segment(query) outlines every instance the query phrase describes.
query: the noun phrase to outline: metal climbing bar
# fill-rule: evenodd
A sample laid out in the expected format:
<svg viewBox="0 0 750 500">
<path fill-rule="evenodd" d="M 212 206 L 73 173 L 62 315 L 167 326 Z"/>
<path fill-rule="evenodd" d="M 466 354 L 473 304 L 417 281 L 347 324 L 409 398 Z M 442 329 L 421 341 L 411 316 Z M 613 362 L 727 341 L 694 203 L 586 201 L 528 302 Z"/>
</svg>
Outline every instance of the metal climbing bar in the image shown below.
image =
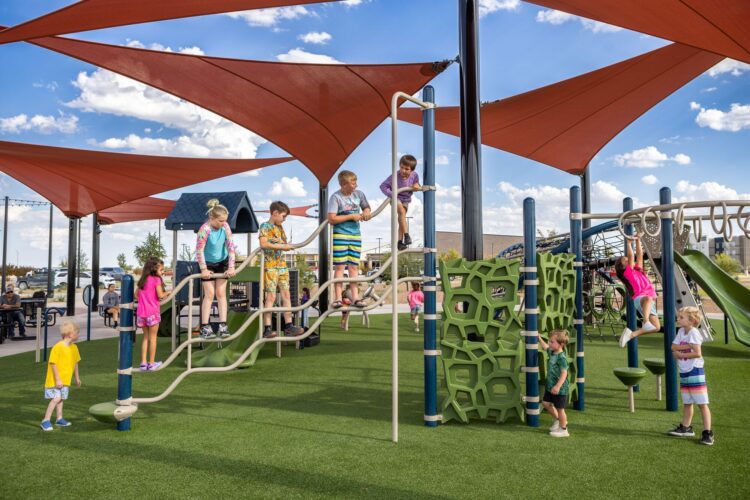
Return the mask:
<svg viewBox="0 0 750 500">
<path fill-rule="evenodd" d="M 538 330 L 538 318 L 539 312 L 537 296 L 538 281 L 537 277 L 536 244 L 535 203 L 533 198 L 525 198 L 523 204 L 524 232 L 524 266 L 520 270 L 524 278 L 524 313 L 525 329 L 522 333 L 525 346 L 525 359 L 524 368 L 526 383 L 525 409 L 527 425 L 533 427 L 538 427 L 540 411 L 538 350 L 539 345 Z"/>
</svg>

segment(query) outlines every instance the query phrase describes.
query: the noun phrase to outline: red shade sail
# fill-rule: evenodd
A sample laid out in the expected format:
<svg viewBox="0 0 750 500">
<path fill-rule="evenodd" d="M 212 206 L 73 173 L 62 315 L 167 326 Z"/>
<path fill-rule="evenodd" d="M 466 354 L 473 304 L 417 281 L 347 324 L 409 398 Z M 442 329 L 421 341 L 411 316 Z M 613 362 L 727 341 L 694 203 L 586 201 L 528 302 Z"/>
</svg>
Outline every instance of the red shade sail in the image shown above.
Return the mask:
<svg viewBox="0 0 750 500">
<path fill-rule="evenodd" d="M 390 113 L 390 97 L 397 91 L 413 94 L 447 67 L 450 62 L 383 65 L 331 65 L 280 63 L 208 57 L 129 48 L 56 37 L 36 39 L 32 43 L 89 62 L 163 90 L 216 113 L 266 138 L 299 159 L 325 184 L 349 155 Z"/>
<path fill-rule="evenodd" d="M 91 151 L 0 141 L 0 170 L 14 178 L 50 201 L 68 216 L 80 217 L 144 197 L 197 183 L 290 161 L 290 158 L 249 159 L 245 160 L 204 159 L 165 157 Z"/>
<path fill-rule="evenodd" d="M 160 219 L 165 219 L 174 207 L 177 201 L 151 197 L 146 197 L 126 203 L 98 212 L 98 219 L 101 224 L 113 224 L 127 222 L 133 222 Z"/>
<path fill-rule="evenodd" d="M 674 44 L 583 75 L 525 93 L 483 105 L 480 110 L 482 139 L 483 144 L 543 163 L 573 174 L 581 174 L 595 154 L 628 125 L 666 97 L 721 60 L 721 56 L 680 44 Z M 459 107 L 446 107 L 436 109 L 436 129 L 460 137 Z M 418 125 L 422 124 L 422 112 L 414 108 L 401 108 L 398 118 Z"/>
<path fill-rule="evenodd" d="M 681 43 L 750 63 L 750 1 L 746 0 L 526 0 L 530 2 L 554 9 Z"/>
<path fill-rule="evenodd" d="M 237 11 L 316 3 L 325 3 L 333 0 L 112 0 L 82 0 L 55 11 L 0 32 L 0 43 L 28 40 L 45 36 L 73 33 L 104 28 L 156 21 Z"/>
</svg>

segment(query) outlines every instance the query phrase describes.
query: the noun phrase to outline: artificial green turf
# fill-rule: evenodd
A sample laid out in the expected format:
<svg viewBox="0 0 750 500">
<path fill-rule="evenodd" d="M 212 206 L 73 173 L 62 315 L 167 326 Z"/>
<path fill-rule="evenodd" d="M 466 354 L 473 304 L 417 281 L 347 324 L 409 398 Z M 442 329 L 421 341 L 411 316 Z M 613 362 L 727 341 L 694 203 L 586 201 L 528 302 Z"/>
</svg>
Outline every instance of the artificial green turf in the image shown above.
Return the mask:
<svg viewBox="0 0 750 500">
<path fill-rule="evenodd" d="M 750 350 L 733 341 L 726 347 L 720 338 L 704 347 L 716 442 L 715 447 L 700 446 L 697 439 L 668 438 L 664 433 L 680 420 L 679 414 L 664 411 L 664 403 L 655 401 L 655 378 L 648 374 L 636 396 L 636 414 L 627 412 L 627 391 L 612 374 L 613 367 L 626 365 L 626 352 L 612 340 L 593 339 L 586 344 L 586 412 L 569 411 L 571 438 L 555 440 L 546 433 L 552 419 L 544 413 L 540 429 L 513 422 L 502 425 L 480 422 L 425 428 L 423 422 L 421 339 L 404 319 L 400 355 L 400 443 L 390 442 L 390 319 L 386 315 L 372 317 L 372 327 L 364 330 L 354 316 L 349 333 L 338 330 L 336 317 L 327 323 L 320 346 L 300 351 L 285 346 L 283 358 L 277 360 L 268 346 L 253 368 L 229 373 L 190 376 L 167 401 L 140 407 L 130 432 L 119 432 L 86 416 L 89 405 L 115 399 L 117 340 L 80 342 L 83 388 L 73 389 L 64 413 L 74 426 L 45 434 L 38 427 L 45 405 L 42 394 L 45 365 L 33 363 L 33 353 L 0 358 L 0 445 L 4 457 L 0 480 L 0 498 L 184 498 L 188 497 L 265 498 L 377 497 L 382 498 L 511 498 L 553 496 L 588 498 L 616 497 L 649 498 L 749 498 L 750 492 L 747 463 L 748 436 L 747 383 L 750 378 Z M 179 371 L 175 366 L 164 371 L 134 376 L 135 397 L 149 396 L 161 391 Z M 641 339 L 641 358 L 658 356 L 662 343 L 661 334 Z M 695 417 L 697 432 L 702 429 L 699 415 Z M 160 339 L 165 353 L 170 339 Z"/>
</svg>

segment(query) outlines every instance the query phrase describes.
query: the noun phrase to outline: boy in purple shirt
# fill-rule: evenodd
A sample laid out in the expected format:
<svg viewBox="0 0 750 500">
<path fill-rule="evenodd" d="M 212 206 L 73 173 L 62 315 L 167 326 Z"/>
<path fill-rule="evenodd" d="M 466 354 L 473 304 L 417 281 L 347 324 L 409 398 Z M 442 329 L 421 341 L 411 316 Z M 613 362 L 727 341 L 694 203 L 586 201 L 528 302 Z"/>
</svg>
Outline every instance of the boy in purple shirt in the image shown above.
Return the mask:
<svg viewBox="0 0 750 500">
<path fill-rule="evenodd" d="M 399 171 L 397 177 L 397 190 L 406 187 L 411 187 L 414 191 L 422 189 L 419 183 L 419 177 L 416 171 L 417 160 L 414 156 L 406 154 L 401 157 L 399 163 Z M 407 231 L 406 216 L 409 204 L 412 198 L 413 192 L 406 191 L 398 194 L 398 204 L 397 208 L 398 214 L 399 233 L 398 250 L 404 250 L 410 245 L 412 241 L 410 236 Z M 380 189 L 386 196 L 391 197 L 392 193 L 392 176 L 390 175 L 380 184 Z"/>
</svg>

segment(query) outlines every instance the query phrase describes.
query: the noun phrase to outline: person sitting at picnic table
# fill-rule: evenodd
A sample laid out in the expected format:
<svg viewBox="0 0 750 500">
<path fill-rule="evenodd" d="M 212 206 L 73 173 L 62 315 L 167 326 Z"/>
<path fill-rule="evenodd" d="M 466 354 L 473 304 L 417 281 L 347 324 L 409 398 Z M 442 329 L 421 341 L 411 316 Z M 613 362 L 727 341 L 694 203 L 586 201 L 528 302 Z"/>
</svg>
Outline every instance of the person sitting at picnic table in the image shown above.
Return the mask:
<svg viewBox="0 0 750 500">
<path fill-rule="evenodd" d="M 115 283 L 109 285 L 107 293 L 104 294 L 102 298 L 102 303 L 106 312 L 112 316 L 113 324 L 114 329 L 118 327 L 120 310 L 119 304 L 120 302 L 120 296 L 115 290 Z"/>
<path fill-rule="evenodd" d="M 7 314 L 10 324 L 11 323 L 9 337 L 13 337 L 13 322 L 17 322 L 19 326 L 19 334 L 21 338 L 26 337 L 25 330 L 25 318 L 21 306 L 21 296 L 15 293 L 13 285 L 9 284 L 6 288 L 4 295 L 0 296 L 0 308 L 4 311 L 11 311 Z"/>
</svg>

